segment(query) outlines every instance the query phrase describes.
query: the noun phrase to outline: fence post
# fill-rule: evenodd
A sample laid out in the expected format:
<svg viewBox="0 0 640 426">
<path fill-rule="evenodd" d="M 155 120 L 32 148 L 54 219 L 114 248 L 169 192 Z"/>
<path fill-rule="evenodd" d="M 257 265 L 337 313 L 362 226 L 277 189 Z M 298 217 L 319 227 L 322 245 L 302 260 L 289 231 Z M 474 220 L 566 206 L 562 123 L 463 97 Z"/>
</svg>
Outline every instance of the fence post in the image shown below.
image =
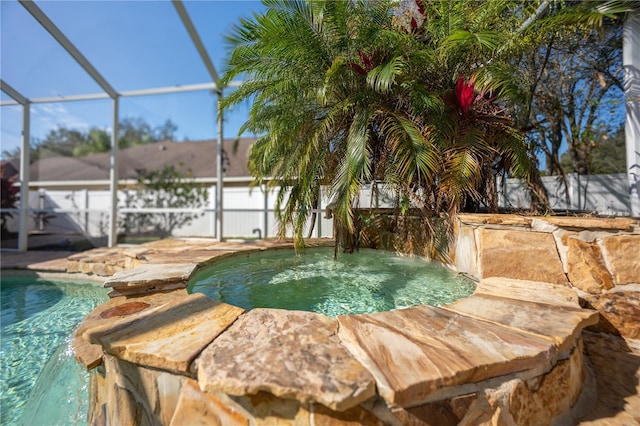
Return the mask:
<svg viewBox="0 0 640 426">
<path fill-rule="evenodd" d="M 84 203 L 83 203 L 85 211 L 84 216 L 84 231 L 86 235 L 89 235 L 89 212 L 90 202 L 89 193 L 89 189 L 85 189 L 83 192 L 84 196 Z"/>
<path fill-rule="evenodd" d="M 319 191 L 318 201 L 316 207 L 317 211 L 316 216 L 317 225 L 316 228 L 316 234 L 317 238 L 322 238 L 322 193 L 321 188 L 317 191 Z"/>
<path fill-rule="evenodd" d="M 263 195 L 263 231 L 264 239 L 268 238 L 268 224 L 269 220 L 268 211 L 269 206 L 268 193 L 268 189 L 265 183 L 261 188 Z"/>
</svg>

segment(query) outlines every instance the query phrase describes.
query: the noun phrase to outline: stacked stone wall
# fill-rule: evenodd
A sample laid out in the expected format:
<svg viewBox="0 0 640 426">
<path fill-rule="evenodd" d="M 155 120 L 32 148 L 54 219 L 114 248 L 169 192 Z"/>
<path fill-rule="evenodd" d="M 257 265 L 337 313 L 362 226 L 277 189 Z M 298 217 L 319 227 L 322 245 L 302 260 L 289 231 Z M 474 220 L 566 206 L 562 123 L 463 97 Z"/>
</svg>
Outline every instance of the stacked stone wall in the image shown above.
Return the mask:
<svg viewBox="0 0 640 426">
<path fill-rule="evenodd" d="M 498 277 L 552 283 L 569 286 L 579 295 L 583 306 L 595 309 L 601 314 L 601 320 L 594 329 L 631 338 L 640 338 L 640 227 L 637 220 L 626 218 L 531 217 L 508 215 L 460 215 L 453 256 L 456 269 L 479 280 L 494 277 Z"/>
</svg>

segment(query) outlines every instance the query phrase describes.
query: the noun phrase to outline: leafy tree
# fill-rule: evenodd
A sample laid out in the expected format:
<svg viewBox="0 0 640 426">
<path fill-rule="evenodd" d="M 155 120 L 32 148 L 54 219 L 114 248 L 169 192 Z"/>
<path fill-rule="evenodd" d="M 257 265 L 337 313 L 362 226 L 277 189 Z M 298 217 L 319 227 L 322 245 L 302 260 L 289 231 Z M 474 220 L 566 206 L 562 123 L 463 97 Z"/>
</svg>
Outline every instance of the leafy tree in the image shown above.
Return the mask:
<svg viewBox="0 0 640 426">
<path fill-rule="evenodd" d="M 73 152 L 73 157 L 79 157 L 92 154 L 109 151 L 111 147 L 111 136 L 104 130 L 95 128 L 91 128 L 88 133 L 84 137 L 82 142 L 74 147 Z"/>
<path fill-rule="evenodd" d="M 161 125 L 152 128 L 143 118 L 124 118 L 119 124 L 120 129 L 119 144 L 120 149 L 145 144 L 174 139 L 175 134 L 177 127 L 172 121 L 168 119 Z"/>
<path fill-rule="evenodd" d="M 258 140 L 250 153 L 250 169 L 256 178 L 277 177 L 271 184 L 279 186 L 278 206 L 282 230 L 291 225 L 300 246 L 303 231 L 321 184 L 329 186 L 337 219 L 348 231 L 353 232 L 358 197 L 362 183 L 387 186 L 398 194 L 398 200 L 409 200 L 425 218 L 423 230 L 433 229 L 431 220 L 444 214 L 451 218 L 470 201 L 496 209 L 495 173 L 527 173 L 529 162 L 523 137 L 504 110 L 510 94 L 502 75 L 492 72 L 514 53 L 508 43 L 514 36 L 523 16 L 532 13 L 531 6 L 502 1 L 470 2 L 417 2 L 393 2 L 265 1 L 267 12 L 240 23 L 228 39 L 234 49 L 223 81 L 245 73 L 251 78 L 225 100 L 225 107 L 253 97 L 250 119 L 241 130 L 266 135 Z"/>
<path fill-rule="evenodd" d="M 292 227 L 298 246 L 322 184 L 327 186 L 334 202 L 336 218 L 349 234 L 355 233 L 357 200 L 363 183 L 386 186 L 398 195 L 398 210 L 422 216 L 420 228 L 429 245 L 436 243 L 435 225 L 441 216 L 451 219 L 460 209 L 483 205 L 493 211 L 497 209 L 495 174 L 513 174 L 529 178 L 531 158 L 518 122 L 505 111 L 516 110 L 532 94 L 523 89 L 516 59 L 540 45 L 541 31 L 564 25 L 600 23 L 605 12 L 594 5 L 554 3 L 548 17 L 525 21 L 536 13 L 537 4 L 503 0 L 475 2 L 423 1 L 264 1 L 266 12 L 240 22 L 227 38 L 233 51 L 223 81 L 228 82 L 241 74 L 249 79 L 225 100 L 223 108 L 248 99 L 253 101 L 249 119 L 241 130 L 264 135 L 254 144 L 250 156 L 250 170 L 258 180 L 275 177 L 269 184 L 280 189 L 277 201 L 281 233 Z M 408 200 L 407 208 L 401 208 L 402 200 Z"/>
<path fill-rule="evenodd" d="M 31 143 L 31 162 L 44 158 L 58 156 L 71 156 L 78 157 L 103 152 L 108 152 L 111 148 L 111 134 L 105 130 L 93 127 L 87 131 L 83 131 L 59 127 L 50 131 L 43 140 L 36 140 Z M 125 118 L 119 124 L 119 148 L 122 149 L 134 146 L 174 139 L 177 127 L 171 120 L 167 120 L 161 125 L 153 127 L 141 118 Z M 20 158 L 20 147 L 13 151 L 4 151 L 2 155 L 7 158 Z"/>
<path fill-rule="evenodd" d="M 49 132 L 43 140 L 32 143 L 31 154 L 31 162 L 43 158 L 59 156 L 73 156 L 74 149 L 86 142 L 86 132 L 60 127 L 49 131 Z"/>
<path fill-rule="evenodd" d="M 172 165 L 165 166 L 162 170 L 137 170 L 137 178 L 138 188 L 135 192 L 127 194 L 124 205 L 129 208 L 198 208 L 206 206 L 208 198 L 207 188 L 197 184 L 191 175 L 191 170 L 183 172 L 181 163 L 178 168 Z M 145 233 L 150 232 L 157 236 L 162 237 L 170 236 L 174 229 L 188 225 L 200 215 L 198 213 L 182 212 L 155 213 L 145 213 L 127 214 L 121 217 L 119 225 L 125 235 L 133 233 Z"/>
<path fill-rule="evenodd" d="M 594 141 L 586 152 L 586 169 L 589 174 L 607 174 L 624 173 L 626 170 L 626 154 L 625 133 L 624 126 L 620 126 L 613 136 L 602 135 L 600 140 Z M 572 170 L 572 160 L 568 151 L 563 153 L 560 159 L 560 165 L 565 170 Z"/>
<path fill-rule="evenodd" d="M 526 131 L 530 157 L 535 164 L 539 155 L 545 156 L 546 174 L 560 174 L 566 183 L 565 173 L 574 170 L 584 170 L 586 159 L 595 142 L 613 132 L 622 119 L 622 113 L 616 98 L 621 96 L 621 52 L 620 27 L 625 13 L 640 6 L 631 1 L 587 2 L 547 2 L 546 17 L 530 23 L 531 30 L 522 37 L 524 47 L 502 71 L 503 75 L 513 75 L 512 85 L 507 89 L 521 100 L 513 105 L 513 113 L 518 124 Z M 537 205 L 539 210 L 549 209 L 546 193 L 536 166 L 527 182 L 532 195 L 532 204 Z M 563 167 L 560 161 L 560 153 L 563 146 L 568 146 L 569 156 L 572 160 L 570 167 Z M 618 114 L 610 115 L 610 111 L 618 110 Z"/>
<path fill-rule="evenodd" d="M 605 135 L 614 133 L 624 119 L 622 107 L 623 89 L 622 47 L 621 26 L 608 25 L 598 29 L 579 29 L 569 32 L 551 34 L 544 47 L 535 52 L 527 61 L 529 67 L 523 67 L 523 72 L 538 73 L 540 77 L 536 92 L 532 94 L 532 108 L 533 128 L 531 139 L 545 156 L 547 174 L 556 175 L 572 171 L 587 174 L 588 158 L 593 145 Z M 566 144 L 571 167 L 561 169 L 560 150 Z"/>
</svg>

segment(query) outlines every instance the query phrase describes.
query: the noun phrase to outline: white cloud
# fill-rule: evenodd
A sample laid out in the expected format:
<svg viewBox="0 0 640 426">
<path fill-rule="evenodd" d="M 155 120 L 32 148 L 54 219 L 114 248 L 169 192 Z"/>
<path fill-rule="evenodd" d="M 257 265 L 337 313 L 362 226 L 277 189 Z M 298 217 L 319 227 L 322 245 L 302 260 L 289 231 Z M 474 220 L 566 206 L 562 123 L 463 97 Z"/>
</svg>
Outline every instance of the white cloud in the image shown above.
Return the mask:
<svg viewBox="0 0 640 426">
<path fill-rule="evenodd" d="M 91 126 L 86 120 L 69 111 L 64 104 L 56 103 L 50 104 L 40 104 L 32 106 L 32 115 L 34 115 L 34 120 L 32 120 L 32 132 L 33 136 L 40 137 L 45 135 L 52 129 L 63 127 L 79 130 L 88 130 Z"/>
</svg>

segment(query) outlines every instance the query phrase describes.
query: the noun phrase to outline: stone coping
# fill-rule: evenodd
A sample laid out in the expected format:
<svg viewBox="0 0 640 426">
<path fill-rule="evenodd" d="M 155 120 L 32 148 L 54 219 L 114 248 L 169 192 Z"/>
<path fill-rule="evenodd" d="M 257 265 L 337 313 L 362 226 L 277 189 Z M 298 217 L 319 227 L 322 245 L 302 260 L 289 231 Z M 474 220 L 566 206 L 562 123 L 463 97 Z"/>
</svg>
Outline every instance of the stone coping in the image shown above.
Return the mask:
<svg viewBox="0 0 640 426">
<path fill-rule="evenodd" d="M 104 285 L 113 289 L 111 301 L 99 306 L 84 319 L 74 337 L 76 358 L 88 368 L 99 365 L 105 353 L 135 364 L 194 378 L 203 391 L 239 396 L 264 392 L 302 402 L 317 403 L 338 411 L 347 410 L 377 395 L 392 406 L 413 407 L 438 398 L 456 396 L 485 381 L 515 374 L 528 378 L 545 373 L 568 356 L 583 329 L 598 322 L 597 312 L 580 308 L 575 293 L 566 286 L 504 278 L 484 278 L 473 295 L 443 307 L 422 306 L 385 312 L 329 318 L 317 313 L 271 309 L 256 309 L 246 312 L 239 308 L 212 300 L 201 294 L 186 294 L 187 278 L 201 266 L 233 253 L 267 249 L 292 247 L 292 243 L 256 244 L 229 243 L 225 245 L 199 242 L 190 247 L 199 254 L 192 258 L 187 251 L 174 251 L 170 265 L 151 264 L 115 273 Z M 156 253 L 146 247 L 126 255 L 153 257 Z M 159 242 L 169 252 L 174 248 L 171 243 Z M 317 241 L 316 245 L 327 245 L 333 242 Z"/>
<path fill-rule="evenodd" d="M 561 228 L 576 229 L 604 230 L 621 231 L 632 231 L 640 225 L 638 219 L 623 217 L 607 218 L 595 217 L 563 216 L 524 216 L 513 214 L 482 214 L 464 213 L 458 215 L 458 219 L 462 224 L 481 225 L 490 225 L 519 226 L 530 227 L 536 222 L 543 223 Z"/>
</svg>

